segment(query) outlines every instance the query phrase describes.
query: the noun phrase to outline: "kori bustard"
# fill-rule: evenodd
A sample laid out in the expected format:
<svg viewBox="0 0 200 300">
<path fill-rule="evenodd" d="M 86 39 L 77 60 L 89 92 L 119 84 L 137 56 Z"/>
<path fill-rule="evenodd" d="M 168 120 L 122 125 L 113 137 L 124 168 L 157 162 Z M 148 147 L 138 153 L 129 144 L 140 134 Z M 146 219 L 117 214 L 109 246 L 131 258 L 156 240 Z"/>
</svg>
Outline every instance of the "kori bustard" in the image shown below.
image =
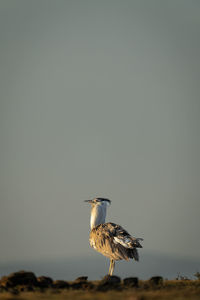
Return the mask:
<svg viewBox="0 0 200 300">
<path fill-rule="evenodd" d="M 111 204 L 111 200 L 104 198 L 95 198 L 92 200 L 84 200 L 91 204 L 91 212 L 90 225 L 91 229 L 89 241 L 92 248 L 99 252 L 110 259 L 110 264 L 109 271 L 108 275 L 112 276 L 114 269 L 115 265 L 115 261 L 125 259 L 125 260 L 134 259 L 138 262 L 139 258 L 137 248 L 142 248 L 140 241 L 144 240 L 141 238 L 137 238 L 133 237 L 124 229 L 119 225 L 112 223 L 105 223 L 106 214 L 107 206 Z"/>
</svg>

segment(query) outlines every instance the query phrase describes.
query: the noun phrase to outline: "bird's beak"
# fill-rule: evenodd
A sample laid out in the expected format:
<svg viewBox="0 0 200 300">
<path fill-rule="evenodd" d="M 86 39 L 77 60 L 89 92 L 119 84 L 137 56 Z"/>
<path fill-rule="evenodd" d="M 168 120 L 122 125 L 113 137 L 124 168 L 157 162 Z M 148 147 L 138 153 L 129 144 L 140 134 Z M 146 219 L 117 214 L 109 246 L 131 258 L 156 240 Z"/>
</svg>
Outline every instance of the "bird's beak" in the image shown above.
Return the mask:
<svg viewBox="0 0 200 300">
<path fill-rule="evenodd" d="M 84 200 L 84 202 L 93 203 L 93 200 Z"/>
</svg>

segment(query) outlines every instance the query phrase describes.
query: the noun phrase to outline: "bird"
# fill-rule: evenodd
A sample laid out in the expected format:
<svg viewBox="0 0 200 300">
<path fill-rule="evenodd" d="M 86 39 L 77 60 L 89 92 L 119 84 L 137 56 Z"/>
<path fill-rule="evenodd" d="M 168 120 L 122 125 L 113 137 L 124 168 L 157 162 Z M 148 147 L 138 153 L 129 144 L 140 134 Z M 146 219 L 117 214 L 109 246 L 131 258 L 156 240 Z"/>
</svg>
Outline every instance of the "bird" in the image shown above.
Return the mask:
<svg viewBox="0 0 200 300">
<path fill-rule="evenodd" d="M 143 241 L 143 238 L 136 238 L 132 236 L 121 226 L 111 222 L 105 223 L 107 207 L 111 205 L 111 200 L 104 198 L 95 198 L 91 200 L 83 200 L 91 205 L 90 227 L 91 229 L 89 239 L 90 246 L 103 255 L 110 259 L 110 263 L 108 275 L 112 276 L 115 266 L 115 261 L 121 260 L 125 260 L 134 259 L 139 262 L 139 256 L 137 248 L 143 248 L 139 241 Z"/>
</svg>

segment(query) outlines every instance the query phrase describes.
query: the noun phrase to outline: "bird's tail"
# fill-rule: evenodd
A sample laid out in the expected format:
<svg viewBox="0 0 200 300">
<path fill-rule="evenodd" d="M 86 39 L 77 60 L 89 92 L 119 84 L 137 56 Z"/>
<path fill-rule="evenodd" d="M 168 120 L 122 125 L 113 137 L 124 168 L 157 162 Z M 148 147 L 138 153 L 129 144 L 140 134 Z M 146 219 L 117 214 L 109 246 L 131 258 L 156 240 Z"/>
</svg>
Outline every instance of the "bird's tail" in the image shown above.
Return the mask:
<svg viewBox="0 0 200 300">
<path fill-rule="evenodd" d="M 134 238 L 133 241 L 132 246 L 138 248 L 143 248 L 141 244 L 140 245 L 140 241 L 143 241 L 143 238 Z"/>
<path fill-rule="evenodd" d="M 133 259 L 133 258 L 137 261 L 139 261 L 139 254 L 136 248 L 132 248 L 134 249 L 129 249 L 129 258 Z"/>
</svg>

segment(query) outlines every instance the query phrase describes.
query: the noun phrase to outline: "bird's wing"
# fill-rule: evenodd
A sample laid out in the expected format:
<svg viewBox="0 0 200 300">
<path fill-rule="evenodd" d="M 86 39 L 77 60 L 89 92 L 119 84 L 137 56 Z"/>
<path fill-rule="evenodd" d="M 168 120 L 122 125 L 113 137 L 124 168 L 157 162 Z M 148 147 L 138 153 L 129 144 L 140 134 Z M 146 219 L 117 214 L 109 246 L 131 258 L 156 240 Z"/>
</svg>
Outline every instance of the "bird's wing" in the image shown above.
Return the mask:
<svg viewBox="0 0 200 300">
<path fill-rule="evenodd" d="M 142 248 L 142 247 L 139 241 L 143 241 L 143 239 L 141 238 L 136 238 L 131 236 L 122 226 L 112 223 L 106 223 L 110 225 L 108 226 L 111 227 L 114 234 L 114 241 L 115 243 L 119 243 L 125 247 L 126 248 L 132 249 L 133 248 Z"/>
<path fill-rule="evenodd" d="M 140 244 L 138 239 L 133 237 L 125 230 L 119 225 L 112 223 L 104 223 L 106 224 L 101 224 L 92 229 L 90 236 L 90 245 L 96 250 L 100 252 L 104 255 L 115 260 L 134 258 L 138 260 L 139 258 L 136 247 L 142 247 Z"/>
</svg>

